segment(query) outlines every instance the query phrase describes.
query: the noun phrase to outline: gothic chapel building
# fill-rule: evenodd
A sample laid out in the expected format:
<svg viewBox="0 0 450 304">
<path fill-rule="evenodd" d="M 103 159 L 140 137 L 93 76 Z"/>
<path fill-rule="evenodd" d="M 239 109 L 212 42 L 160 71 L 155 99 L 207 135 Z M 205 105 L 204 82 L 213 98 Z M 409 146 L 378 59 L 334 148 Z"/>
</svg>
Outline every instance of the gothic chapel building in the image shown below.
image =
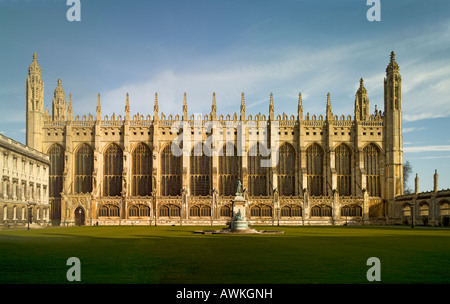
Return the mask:
<svg viewBox="0 0 450 304">
<path fill-rule="evenodd" d="M 175 225 L 194 224 L 223 225 L 231 219 L 231 201 L 235 195 L 237 179 L 241 180 L 247 202 L 247 213 L 250 224 L 281 225 L 340 225 L 346 223 L 366 224 L 377 223 L 392 223 L 397 220 L 395 198 L 403 194 L 402 109 L 401 86 L 402 82 L 395 56 L 392 51 L 384 80 L 384 112 L 369 113 L 369 100 L 362 78 L 355 97 L 354 115 L 342 116 L 333 115 L 329 93 L 327 97 L 325 116 L 304 114 L 301 93 L 298 99 L 297 115 L 275 115 L 272 93 L 269 102 L 269 114 L 246 114 L 244 92 L 241 97 L 240 114 L 216 115 L 216 101 L 213 93 L 211 113 L 202 117 L 188 116 L 186 93 L 184 99 L 182 116 L 166 116 L 159 112 L 157 94 L 155 94 L 153 115 L 131 115 L 129 98 L 127 93 L 124 115 L 103 115 L 99 93 L 95 115 L 74 116 L 71 95 L 67 98 L 59 78 L 52 103 L 52 113 L 44 109 L 44 85 L 41 68 L 34 53 L 26 82 L 26 145 L 48 155 L 50 159 L 49 183 L 50 219 L 56 225 Z M 185 153 L 179 156 L 171 146 L 174 141 Z M 266 152 L 269 148 L 277 153 L 277 158 L 270 158 Z M 215 139 L 208 149 L 206 144 L 215 135 Z M 263 160 L 269 161 L 270 166 L 261 166 Z M 266 138 L 261 141 L 254 138 Z"/>
</svg>

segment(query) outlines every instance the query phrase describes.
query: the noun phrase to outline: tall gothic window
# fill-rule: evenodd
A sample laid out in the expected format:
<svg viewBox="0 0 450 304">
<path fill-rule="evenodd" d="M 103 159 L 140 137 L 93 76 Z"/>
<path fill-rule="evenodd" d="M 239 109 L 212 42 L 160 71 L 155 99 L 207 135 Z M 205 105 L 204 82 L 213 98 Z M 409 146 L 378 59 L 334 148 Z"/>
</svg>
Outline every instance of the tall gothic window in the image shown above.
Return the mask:
<svg viewBox="0 0 450 304">
<path fill-rule="evenodd" d="M 364 148 L 364 165 L 366 172 L 366 188 L 368 192 L 369 196 L 377 196 L 377 197 L 381 196 L 380 181 L 380 168 L 379 164 L 380 158 L 380 152 L 378 148 L 374 144 L 370 144 Z"/>
<path fill-rule="evenodd" d="M 249 151 L 247 164 L 248 168 L 248 185 L 249 195 L 254 196 L 267 196 L 267 166 L 262 165 L 262 161 L 268 159 L 267 154 L 266 148 L 262 145 L 257 143 L 251 147 Z"/>
<path fill-rule="evenodd" d="M 63 190 L 63 183 L 64 161 L 64 150 L 62 146 L 57 144 L 53 144 L 48 152 L 50 159 L 49 182 L 49 198 L 51 206 L 51 219 L 58 222 L 61 218 L 61 193 Z M 25 191 L 25 185 L 23 185 L 23 191 Z"/>
<path fill-rule="evenodd" d="M 104 153 L 104 177 L 103 181 L 104 185 L 104 196 L 120 196 L 122 191 L 122 182 L 123 160 L 123 153 L 121 148 L 116 144 L 111 144 L 108 148 Z"/>
<path fill-rule="evenodd" d="M 236 185 L 239 178 L 240 172 L 240 159 L 237 154 L 237 150 L 235 146 L 231 143 L 227 143 L 222 149 L 219 155 L 219 194 L 225 196 L 234 196 L 236 192 Z"/>
<path fill-rule="evenodd" d="M 351 176 L 352 172 L 351 167 L 351 149 L 345 144 L 340 144 L 335 150 L 335 154 L 337 181 L 337 190 L 340 195 L 347 196 L 351 196 Z"/>
<path fill-rule="evenodd" d="M 182 156 L 176 157 L 172 152 L 171 148 L 171 144 L 168 144 L 163 150 L 161 154 L 161 168 L 160 166 L 161 174 L 161 187 L 160 191 L 162 196 L 176 196 L 181 195 L 182 185 Z"/>
<path fill-rule="evenodd" d="M 295 196 L 295 151 L 292 145 L 285 143 L 279 148 L 277 169 L 278 181 L 278 190 L 280 196 Z"/>
<path fill-rule="evenodd" d="M 87 144 L 82 144 L 77 150 L 75 154 L 75 172 L 74 179 L 75 193 L 88 193 L 92 191 L 92 175 L 94 164 L 93 149 Z"/>
<path fill-rule="evenodd" d="M 309 146 L 306 150 L 306 158 L 307 174 L 308 190 L 311 195 L 318 196 L 323 195 L 323 171 L 324 153 L 322 148 L 318 144 L 314 143 L 313 145 Z"/>
<path fill-rule="evenodd" d="M 146 144 L 140 143 L 134 150 L 132 154 L 132 196 L 150 196 L 152 191 L 152 154 L 150 149 Z"/>
<path fill-rule="evenodd" d="M 64 161 L 64 149 L 60 144 L 55 144 L 51 146 L 48 152 L 50 159 L 49 185 L 49 197 L 61 197 L 61 193 L 63 189 L 63 183 Z"/>
<path fill-rule="evenodd" d="M 206 148 L 203 143 L 199 143 L 194 147 L 192 148 L 190 158 L 190 194 L 194 196 L 205 196 L 210 195 L 210 177 L 211 161 L 211 157 L 206 155 L 204 149 Z"/>
</svg>

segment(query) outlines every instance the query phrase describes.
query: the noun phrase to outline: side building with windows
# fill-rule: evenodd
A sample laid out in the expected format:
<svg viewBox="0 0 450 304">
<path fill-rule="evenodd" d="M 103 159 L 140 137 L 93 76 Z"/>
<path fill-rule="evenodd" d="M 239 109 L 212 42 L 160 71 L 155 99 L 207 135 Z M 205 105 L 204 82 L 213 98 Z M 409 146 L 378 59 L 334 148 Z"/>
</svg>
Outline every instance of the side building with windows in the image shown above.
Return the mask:
<svg viewBox="0 0 450 304">
<path fill-rule="evenodd" d="M 436 169 L 433 178 L 433 190 L 424 192 L 419 192 L 419 178 L 417 173 L 415 179 L 415 188 L 414 193 L 405 194 L 397 197 L 394 202 L 395 207 L 394 210 L 394 217 L 398 219 L 397 224 L 415 225 L 450 226 L 450 189 L 439 189 L 438 182 L 439 177 Z"/>
<path fill-rule="evenodd" d="M 47 155 L 33 149 L 0 134 L 0 166 L 2 174 L 1 178 L 0 197 L 0 225 L 4 228 L 15 228 L 24 227 L 29 224 L 36 225 L 47 225 L 49 221 L 50 210 L 49 201 L 49 179 L 50 161 Z"/>
<path fill-rule="evenodd" d="M 51 160 L 50 181 L 51 219 L 61 224 L 112 225 L 139 224 L 145 225 L 182 224 L 224 224 L 231 219 L 231 201 L 234 197 L 238 178 L 242 182 L 248 207 L 247 213 L 251 224 L 288 224 L 301 225 L 314 224 L 339 225 L 347 223 L 361 224 L 393 222 L 395 197 L 403 194 L 401 80 L 399 69 L 392 51 L 384 83 L 384 112 L 376 109 L 370 114 L 368 95 L 362 78 L 354 99 L 354 115 L 338 116 L 333 114 L 330 93 L 324 99 L 325 116 L 304 113 L 301 92 L 298 97 L 296 115 L 275 114 L 275 103 L 273 93 L 268 98 L 268 114 L 246 114 L 244 92 L 241 96 L 240 113 L 218 115 L 215 92 L 209 114 L 196 116 L 188 114 L 187 94 L 185 92 L 181 115 L 165 115 L 159 112 L 158 95 L 154 96 L 153 115 L 131 114 L 129 95 L 125 96 L 124 115 L 102 115 L 100 93 L 97 97 L 96 113 L 74 117 L 71 94 L 67 100 L 59 78 L 52 103 L 52 113 L 44 109 L 42 73 L 35 53 L 29 69 L 27 84 L 27 145 L 49 155 Z"/>
</svg>

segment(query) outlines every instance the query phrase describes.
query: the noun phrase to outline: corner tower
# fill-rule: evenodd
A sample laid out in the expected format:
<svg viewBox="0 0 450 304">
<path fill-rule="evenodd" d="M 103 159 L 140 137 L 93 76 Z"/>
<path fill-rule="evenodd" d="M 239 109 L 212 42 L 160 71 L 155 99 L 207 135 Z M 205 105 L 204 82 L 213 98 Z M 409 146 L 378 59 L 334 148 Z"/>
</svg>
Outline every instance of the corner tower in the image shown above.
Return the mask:
<svg viewBox="0 0 450 304">
<path fill-rule="evenodd" d="M 402 115 L 401 76 L 399 72 L 399 67 L 395 60 L 395 54 L 391 51 L 390 62 L 386 69 L 386 77 L 384 80 L 384 129 L 383 136 L 385 155 L 385 197 L 390 200 L 403 193 L 403 154 L 402 131 Z"/>
<path fill-rule="evenodd" d="M 42 72 L 37 60 L 37 56 L 35 52 L 33 55 L 33 60 L 28 69 L 28 76 L 26 80 L 26 102 L 27 100 L 26 108 L 26 145 L 41 152 L 42 150 L 42 141 L 43 137 L 42 132 L 44 121 L 44 83 L 42 79 Z"/>
</svg>

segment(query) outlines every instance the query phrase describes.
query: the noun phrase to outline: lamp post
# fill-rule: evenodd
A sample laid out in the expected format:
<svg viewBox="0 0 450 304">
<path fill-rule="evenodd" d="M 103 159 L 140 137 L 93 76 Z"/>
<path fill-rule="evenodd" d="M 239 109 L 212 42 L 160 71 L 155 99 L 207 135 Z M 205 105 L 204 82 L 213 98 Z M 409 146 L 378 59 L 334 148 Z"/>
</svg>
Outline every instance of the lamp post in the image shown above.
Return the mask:
<svg viewBox="0 0 450 304">
<path fill-rule="evenodd" d="M 411 211 L 410 210 L 411 214 L 411 228 L 414 228 L 414 203 L 410 203 Z"/>
</svg>

